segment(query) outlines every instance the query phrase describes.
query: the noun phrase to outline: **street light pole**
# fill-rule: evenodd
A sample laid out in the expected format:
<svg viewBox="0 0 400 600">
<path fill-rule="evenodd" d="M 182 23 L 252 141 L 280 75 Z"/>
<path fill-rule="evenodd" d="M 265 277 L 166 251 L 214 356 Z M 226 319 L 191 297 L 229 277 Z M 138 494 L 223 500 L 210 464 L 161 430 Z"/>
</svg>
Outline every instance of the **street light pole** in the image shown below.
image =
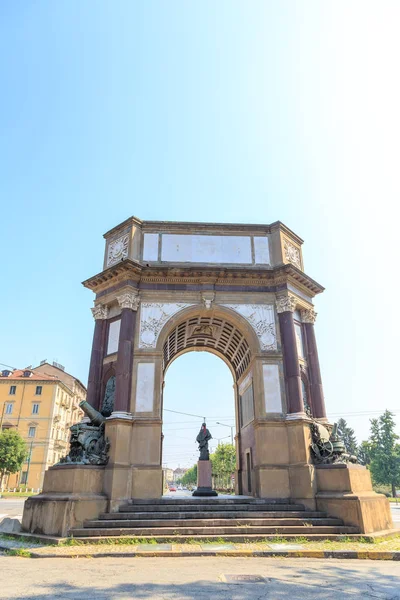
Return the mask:
<svg viewBox="0 0 400 600">
<path fill-rule="evenodd" d="M 229 425 L 218 422 L 216 422 L 216 424 L 228 427 L 231 429 L 231 443 L 233 446 L 233 429 L 234 427 Z"/>
</svg>

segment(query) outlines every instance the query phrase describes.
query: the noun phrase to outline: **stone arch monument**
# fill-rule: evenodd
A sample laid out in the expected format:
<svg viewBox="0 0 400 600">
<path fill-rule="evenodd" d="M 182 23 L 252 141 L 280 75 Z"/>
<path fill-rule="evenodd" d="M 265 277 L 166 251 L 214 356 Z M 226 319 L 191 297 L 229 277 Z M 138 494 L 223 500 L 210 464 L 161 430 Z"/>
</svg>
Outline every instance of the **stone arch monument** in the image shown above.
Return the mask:
<svg viewBox="0 0 400 600">
<path fill-rule="evenodd" d="M 87 402 L 99 412 L 106 404 L 105 433 L 110 445 L 108 462 L 104 465 L 60 465 L 49 470 L 44 492 L 78 491 L 92 494 L 92 498 L 80 498 L 81 515 L 94 516 L 107 508 L 112 511 L 128 500 L 158 498 L 162 495 L 162 403 L 164 375 L 170 363 L 182 353 L 195 350 L 209 351 L 223 359 L 232 371 L 235 392 L 237 471 L 235 480 L 236 493 L 274 499 L 291 499 L 313 510 L 322 505 L 329 511 L 342 516 L 349 506 L 336 492 L 343 485 L 337 473 L 350 473 L 349 468 L 332 471 L 334 483 L 325 482 L 326 472 L 319 474 L 311 453 L 312 435 L 310 423 L 327 423 L 314 326 L 316 315 L 312 299 L 324 288 L 305 273 L 301 249 L 303 241 L 281 222 L 265 225 L 166 222 L 142 221 L 134 216 L 106 233 L 103 270 L 82 284 L 95 293 L 93 313 L 95 326 L 89 373 Z M 35 505 L 33 500 L 23 519 L 25 528 L 34 531 Z M 372 496 L 368 473 L 363 469 L 360 477 L 370 493 L 370 500 L 382 504 L 382 497 Z M 374 521 L 373 529 L 387 529 L 386 520 Z"/>
</svg>

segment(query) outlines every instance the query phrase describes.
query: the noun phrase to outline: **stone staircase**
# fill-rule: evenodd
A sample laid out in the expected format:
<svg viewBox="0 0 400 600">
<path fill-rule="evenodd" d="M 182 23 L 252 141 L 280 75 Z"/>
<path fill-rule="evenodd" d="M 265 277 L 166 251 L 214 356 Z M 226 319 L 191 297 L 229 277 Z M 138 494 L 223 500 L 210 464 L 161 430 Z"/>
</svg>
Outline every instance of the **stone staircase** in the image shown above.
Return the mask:
<svg viewBox="0 0 400 600">
<path fill-rule="evenodd" d="M 203 541 L 228 540 L 234 542 L 256 541 L 274 538 L 294 539 L 300 537 L 312 540 L 331 539 L 360 533 L 356 527 L 345 526 L 341 519 L 328 517 L 326 513 L 306 510 L 303 505 L 291 503 L 286 500 L 268 500 L 245 497 L 231 498 L 165 498 L 150 500 L 134 500 L 129 504 L 121 506 L 118 513 L 101 513 L 98 519 L 87 520 L 81 528 L 70 529 L 70 536 L 90 543 L 100 539 L 124 536 L 141 540 L 153 540 L 159 543 L 170 541 L 181 543 L 190 540 Z"/>
</svg>

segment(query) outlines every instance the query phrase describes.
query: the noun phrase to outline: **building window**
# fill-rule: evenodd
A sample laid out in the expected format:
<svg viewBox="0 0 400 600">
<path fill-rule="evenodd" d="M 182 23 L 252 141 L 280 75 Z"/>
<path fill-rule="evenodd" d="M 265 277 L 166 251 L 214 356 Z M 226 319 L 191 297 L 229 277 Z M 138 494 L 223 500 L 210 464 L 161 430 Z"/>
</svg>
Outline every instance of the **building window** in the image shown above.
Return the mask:
<svg viewBox="0 0 400 600">
<path fill-rule="evenodd" d="M 8 370 L 3 370 L 2 372 L 2 376 L 5 377 L 10 377 L 8 376 L 12 373 Z"/>
<path fill-rule="evenodd" d="M 8 415 L 12 414 L 13 410 L 13 403 L 7 403 L 6 406 L 5 414 L 9 414 Z"/>
<path fill-rule="evenodd" d="M 9 395 L 15 395 L 16 393 L 16 387 L 17 386 L 13 385 L 11 387 L 10 385 Z"/>
<path fill-rule="evenodd" d="M 32 408 L 32 414 L 38 414 L 39 412 L 39 403 L 33 403 Z"/>
<path fill-rule="evenodd" d="M 42 386 L 36 386 L 36 390 L 35 395 L 41 395 L 42 393 Z"/>
<path fill-rule="evenodd" d="M 25 370 L 23 373 L 23 377 L 30 377 L 32 374 L 32 372 L 28 370 Z"/>
<path fill-rule="evenodd" d="M 36 433 L 36 427 L 34 426 L 30 426 L 29 429 L 28 433 L 28 437 L 32 438 L 35 437 Z"/>
<path fill-rule="evenodd" d="M 23 485 L 25 485 L 27 483 L 27 479 L 28 471 L 22 471 L 21 476 L 20 484 Z"/>
</svg>

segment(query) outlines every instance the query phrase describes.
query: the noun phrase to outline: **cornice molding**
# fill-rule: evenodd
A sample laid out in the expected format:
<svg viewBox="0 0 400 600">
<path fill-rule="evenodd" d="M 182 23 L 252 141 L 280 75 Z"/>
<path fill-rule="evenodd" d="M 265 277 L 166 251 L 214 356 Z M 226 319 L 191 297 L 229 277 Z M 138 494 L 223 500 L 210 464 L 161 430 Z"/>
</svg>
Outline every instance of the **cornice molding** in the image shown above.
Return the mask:
<svg viewBox="0 0 400 600">
<path fill-rule="evenodd" d="M 235 286 L 258 287 L 262 286 L 281 287 L 280 292 L 287 282 L 297 286 L 311 297 L 324 291 L 323 287 L 292 264 L 286 264 L 273 267 L 267 267 L 263 268 L 251 266 L 245 267 L 213 267 L 207 266 L 201 267 L 197 266 L 192 268 L 185 265 L 156 265 L 152 267 L 148 267 L 141 263 L 127 259 L 108 268 L 83 282 L 83 286 L 95 292 L 103 291 L 122 282 L 130 280 L 139 286 L 140 282 L 171 285 L 181 284 L 198 285 L 205 284 L 223 286 Z"/>
</svg>

